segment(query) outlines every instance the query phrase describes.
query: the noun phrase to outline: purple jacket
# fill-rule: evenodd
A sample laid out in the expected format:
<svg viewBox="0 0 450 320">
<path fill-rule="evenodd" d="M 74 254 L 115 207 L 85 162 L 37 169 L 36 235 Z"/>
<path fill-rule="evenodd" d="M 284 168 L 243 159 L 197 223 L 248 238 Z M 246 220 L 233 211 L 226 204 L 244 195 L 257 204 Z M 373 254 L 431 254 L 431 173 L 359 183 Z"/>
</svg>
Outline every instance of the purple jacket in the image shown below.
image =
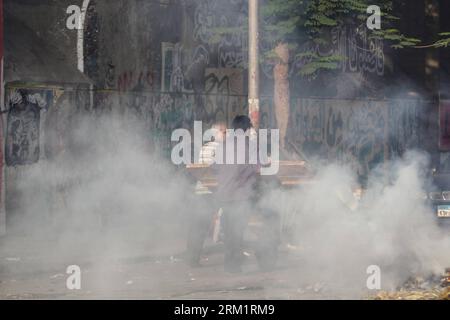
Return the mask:
<svg viewBox="0 0 450 320">
<path fill-rule="evenodd" d="M 243 201 L 250 200 L 255 196 L 257 178 L 259 174 L 259 167 L 258 160 L 256 164 L 249 164 L 249 138 L 246 136 L 245 150 L 240 146 L 238 146 L 235 138 L 234 148 L 235 150 L 234 155 L 235 157 L 234 164 L 226 164 L 226 143 L 221 144 L 218 148 L 223 148 L 223 153 L 224 157 L 223 164 L 213 164 L 212 167 L 214 173 L 217 179 L 218 187 L 216 197 L 220 202 Z M 237 164 L 237 156 L 238 152 L 245 153 L 245 164 Z M 229 137 L 228 140 L 233 139 Z"/>
</svg>

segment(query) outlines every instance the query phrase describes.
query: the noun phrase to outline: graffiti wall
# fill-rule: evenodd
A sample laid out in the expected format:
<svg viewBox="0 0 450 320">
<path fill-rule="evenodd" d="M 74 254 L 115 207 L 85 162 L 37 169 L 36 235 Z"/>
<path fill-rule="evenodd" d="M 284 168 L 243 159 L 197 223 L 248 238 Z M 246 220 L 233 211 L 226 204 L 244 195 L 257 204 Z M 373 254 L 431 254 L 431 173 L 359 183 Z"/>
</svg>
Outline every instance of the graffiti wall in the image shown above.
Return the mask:
<svg viewBox="0 0 450 320">
<path fill-rule="evenodd" d="M 424 104 L 418 100 L 388 100 L 384 101 L 364 100 L 314 99 L 296 98 L 291 101 L 291 112 L 287 140 L 310 157 L 319 157 L 323 159 L 334 160 L 349 164 L 354 168 L 360 178 L 364 179 L 370 171 L 391 157 L 401 155 L 407 150 L 420 147 L 422 139 L 421 116 Z M 169 153 L 171 147 L 170 136 L 173 130 L 180 128 L 192 129 L 194 120 L 202 120 L 204 128 L 209 128 L 215 121 L 225 121 L 230 123 L 237 114 L 247 114 L 247 96 L 236 94 L 221 89 L 227 82 L 213 77 L 207 94 L 195 94 L 165 93 L 157 94 L 141 92 L 122 94 L 121 100 L 131 102 L 122 113 L 137 119 L 145 119 L 145 128 L 156 145 Z M 261 128 L 276 128 L 272 99 L 266 98 L 261 100 Z M 114 106 L 117 100 L 116 93 L 106 93 L 98 108 L 108 110 L 119 110 L 124 107 Z"/>
<path fill-rule="evenodd" d="M 17 85 L 6 85 L 6 112 L 5 164 L 10 167 L 36 164 L 41 159 L 50 159 L 60 152 L 62 148 L 67 148 L 70 140 L 70 129 L 75 123 L 75 114 L 82 112 L 88 112 L 90 100 L 88 86 L 80 85 L 74 88 L 50 87 L 29 87 Z"/>
<path fill-rule="evenodd" d="M 51 205 L 50 198 L 58 196 L 58 185 L 49 178 L 49 184 L 45 186 L 41 184 L 33 185 L 33 177 L 42 176 L 43 181 L 48 173 L 46 165 L 51 161 L 57 162 L 61 159 L 57 156 L 70 154 L 77 155 L 72 142 L 73 133 L 77 126 L 76 115 L 82 112 L 90 112 L 89 107 L 90 102 L 89 97 L 88 85 L 73 85 L 73 87 L 65 87 L 37 86 L 15 83 L 8 83 L 5 88 L 5 108 L 3 115 L 6 120 L 5 153 L 5 164 L 4 173 L 6 177 L 5 190 L 6 226 L 10 225 L 24 217 L 25 209 L 34 207 L 28 202 L 37 201 Z M 47 212 L 31 212 L 36 217 L 42 218 L 44 224 Z M 38 189 L 44 192 L 36 192 Z"/>
<path fill-rule="evenodd" d="M 422 136 L 421 123 L 423 104 L 420 100 L 395 100 L 381 101 L 359 100 L 317 99 L 298 99 L 292 102 L 291 120 L 287 139 L 298 147 L 308 156 L 337 161 L 343 163 L 350 164 L 363 182 L 370 171 L 388 159 L 397 156 L 401 156 L 406 150 L 419 148 Z"/>
<path fill-rule="evenodd" d="M 5 158 L 7 166 L 28 165 L 38 162 L 40 154 L 40 111 L 48 106 L 49 98 L 48 94 L 36 91 L 37 90 L 19 89 L 9 92 L 8 101 L 7 125 L 5 151 Z"/>
<path fill-rule="evenodd" d="M 144 123 L 144 128 L 155 145 L 169 155 L 171 146 L 170 137 L 173 130 L 180 128 L 192 129 L 195 120 L 201 120 L 205 128 L 209 128 L 214 123 L 218 121 L 225 121 L 230 123 L 237 114 L 247 114 L 247 97 L 242 95 L 230 95 L 221 93 L 220 87 L 215 84 L 211 86 L 211 92 L 207 94 L 154 93 L 144 92 L 131 92 L 125 93 L 105 92 L 97 95 L 96 105 L 96 109 L 99 113 L 103 113 L 122 116 L 128 119 L 134 119 Z"/>
<path fill-rule="evenodd" d="M 387 142 L 388 133 L 387 108 L 386 102 L 314 99 L 297 99 L 292 109 L 290 130 L 287 139 L 301 149 L 307 156 L 339 161 L 351 164 L 360 177 L 366 176 L 369 171 L 382 162 L 388 157 Z"/>
<path fill-rule="evenodd" d="M 117 113 L 133 119 L 144 119 L 145 128 L 156 144 L 164 150 L 170 150 L 170 133 L 177 128 L 192 128 L 194 120 L 201 120 L 206 127 L 219 120 L 230 122 L 235 115 L 248 112 L 246 95 L 248 42 L 246 31 L 248 3 L 242 0 L 197 0 L 188 5 L 160 6 L 152 3 L 141 4 L 137 0 L 106 5 L 92 0 L 87 20 L 85 37 L 89 53 L 88 74 L 96 81 L 95 108 L 99 113 Z M 400 154 L 419 142 L 417 116 L 419 102 L 398 101 L 342 100 L 346 97 L 367 96 L 367 83 L 377 83 L 373 90 L 379 93 L 378 86 L 389 73 L 386 49 L 381 41 L 369 39 L 362 28 L 334 28 L 331 33 L 331 43 L 326 46 L 308 42 L 299 48 L 300 52 L 311 51 L 322 57 L 339 54 L 345 58 L 339 64 L 336 76 L 342 78 L 331 80 L 329 73 L 314 79 L 300 79 L 298 73 L 309 61 L 306 55 L 292 55 L 290 72 L 292 92 L 299 96 L 340 97 L 340 99 L 293 99 L 288 139 L 309 154 L 351 163 L 360 176 L 365 176 L 374 167 L 392 155 Z M 268 95 L 261 99 L 261 127 L 275 127 L 271 94 L 273 93 L 273 64 L 264 60 L 261 71 L 261 93 Z M 273 49 L 274 44 L 261 41 L 261 51 Z M 171 25 L 166 25 L 166 21 L 177 21 Z"/>
</svg>

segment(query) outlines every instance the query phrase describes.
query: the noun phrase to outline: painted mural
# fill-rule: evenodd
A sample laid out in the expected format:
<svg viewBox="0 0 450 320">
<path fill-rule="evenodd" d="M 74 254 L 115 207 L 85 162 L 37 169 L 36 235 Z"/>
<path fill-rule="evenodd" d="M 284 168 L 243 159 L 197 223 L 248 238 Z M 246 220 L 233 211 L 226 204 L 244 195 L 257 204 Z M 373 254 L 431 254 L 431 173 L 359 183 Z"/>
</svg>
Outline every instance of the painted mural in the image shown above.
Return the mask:
<svg viewBox="0 0 450 320">
<path fill-rule="evenodd" d="M 19 166 L 35 164 L 41 159 L 52 159 L 63 151 L 68 151 L 71 143 L 71 132 L 77 124 L 77 114 L 90 114 L 90 99 L 87 85 L 81 85 L 69 89 L 48 87 L 36 88 L 15 87 L 6 85 L 6 109 L 5 113 L 6 125 L 5 152 L 6 166 Z"/>
<path fill-rule="evenodd" d="M 9 91 L 7 122 L 7 131 L 5 150 L 5 159 L 8 166 L 28 165 L 38 162 L 40 154 L 40 115 L 41 109 L 47 108 L 50 100 L 48 95 L 36 90 L 21 89 Z"/>
</svg>

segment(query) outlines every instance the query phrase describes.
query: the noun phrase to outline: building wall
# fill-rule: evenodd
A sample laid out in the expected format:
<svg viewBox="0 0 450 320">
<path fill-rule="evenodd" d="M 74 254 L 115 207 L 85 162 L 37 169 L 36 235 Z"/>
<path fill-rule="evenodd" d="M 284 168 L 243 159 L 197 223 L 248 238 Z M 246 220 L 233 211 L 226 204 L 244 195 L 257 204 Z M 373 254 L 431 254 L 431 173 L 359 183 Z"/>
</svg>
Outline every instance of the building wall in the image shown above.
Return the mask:
<svg viewBox="0 0 450 320">
<path fill-rule="evenodd" d="M 73 152 L 72 137 L 76 129 L 78 116 L 89 112 L 90 104 L 89 85 L 69 86 L 34 85 L 23 83 L 8 83 L 5 89 L 5 106 L 8 111 L 3 118 L 6 124 L 5 132 L 4 159 L 5 191 L 6 225 L 11 226 L 17 221 L 30 215 L 43 226 L 49 223 L 48 216 L 54 209 L 54 204 L 50 199 L 59 193 L 58 187 L 63 188 L 49 178 L 47 170 L 49 170 L 48 163 L 58 161 L 61 155 Z M 40 208 L 34 212 L 29 212 L 34 208 Z M 47 181 L 47 185 L 42 184 Z"/>
<path fill-rule="evenodd" d="M 0 236 L 4 235 L 6 231 L 6 220 L 5 205 L 4 201 L 5 197 L 4 191 L 5 187 L 3 166 L 4 162 L 3 143 L 3 135 L 4 131 L 3 124 L 3 117 L 0 116 Z M 0 110 L 4 110 L 3 106 L 4 102 L 3 77 L 3 65 L 4 61 L 3 58 L 4 54 L 3 39 L 3 0 L 0 0 Z"/>
<path fill-rule="evenodd" d="M 5 14 L 17 20 L 33 31 L 35 36 L 45 40 L 48 46 L 57 48 L 59 60 L 64 60 L 69 64 L 76 66 L 77 60 L 77 53 L 76 48 L 77 34 L 76 30 L 69 30 L 66 26 L 66 20 L 68 16 L 66 12 L 69 5 L 76 4 L 81 6 L 83 0 L 41 0 L 37 1 L 29 0 L 4 0 Z M 14 29 L 9 32 L 13 33 Z"/>
<path fill-rule="evenodd" d="M 216 28 L 244 28 L 247 14 L 246 1 L 199 0 L 195 1 L 90 0 L 84 27 L 84 58 L 85 72 L 94 82 L 92 115 L 118 115 L 124 118 L 143 120 L 143 126 L 154 145 L 168 154 L 171 148 L 170 135 L 177 128 L 192 128 L 194 120 L 202 120 L 206 128 L 219 119 L 230 122 L 236 114 L 247 114 L 247 39 L 245 33 L 218 36 L 212 31 Z M 382 81 L 389 70 L 388 55 L 370 52 L 361 52 L 350 45 L 355 43 L 365 46 L 357 36 L 346 30 L 335 30 L 334 50 L 349 56 L 348 62 L 341 65 L 340 76 L 332 81 L 328 78 L 299 80 L 296 73 L 304 61 L 294 61 L 291 75 L 292 98 L 288 140 L 311 156 L 320 155 L 326 159 L 340 161 L 351 165 L 363 181 L 371 169 L 410 148 L 421 147 L 431 151 L 437 139 L 429 129 L 436 126 L 436 119 L 427 116 L 428 103 L 421 100 L 401 99 L 385 100 L 383 95 L 375 100 L 368 99 L 346 100 L 346 96 L 361 96 L 359 86 L 374 77 Z M 90 90 L 86 88 L 43 85 L 36 87 L 29 84 L 12 84 L 7 88 L 5 108 L 14 110 L 4 117 L 6 125 L 5 152 L 7 185 L 6 196 L 8 212 L 20 212 L 21 205 L 29 201 L 42 201 L 28 195 L 33 194 L 33 188 L 21 188 L 29 175 L 65 148 L 69 148 L 66 129 L 74 113 L 78 110 L 89 109 Z M 59 49 L 66 58 L 65 63 L 77 66 L 77 32 L 65 28 L 66 10 L 71 1 L 44 0 L 38 4 L 30 0 L 7 0 L 9 11 L 42 39 Z M 262 67 L 261 127 L 275 127 L 272 98 L 273 90 L 270 65 Z M 15 109 L 20 99 L 26 108 Z M 327 81 L 332 83 L 333 88 L 325 88 Z M 412 57 L 409 63 L 415 62 L 421 57 Z M 326 98 L 311 97 L 323 94 Z"/>
</svg>

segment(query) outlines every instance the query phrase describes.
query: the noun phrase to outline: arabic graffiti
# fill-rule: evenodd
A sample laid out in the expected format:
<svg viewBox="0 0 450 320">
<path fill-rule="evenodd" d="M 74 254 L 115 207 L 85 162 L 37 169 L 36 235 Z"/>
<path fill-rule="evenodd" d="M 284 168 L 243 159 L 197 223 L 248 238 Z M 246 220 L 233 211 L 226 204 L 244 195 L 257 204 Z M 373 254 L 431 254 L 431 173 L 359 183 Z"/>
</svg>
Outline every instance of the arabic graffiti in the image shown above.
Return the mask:
<svg viewBox="0 0 450 320">
<path fill-rule="evenodd" d="M 325 159 L 334 160 L 350 164 L 361 179 L 365 179 L 371 170 L 391 157 L 400 156 L 408 149 L 416 148 L 420 145 L 421 135 L 420 123 L 422 108 L 422 101 L 396 100 L 388 101 L 317 99 L 297 99 L 292 102 L 291 125 L 288 131 L 288 139 L 310 156 L 316 156 Z"/>
<path fill-rule="evenodd" d="M 298 53 L 291 65 L 289 72 L 290 77 L 296 76 L 303 67 L 312 62 L 313 56 L 327 57 L 333 55 L 338 55 L 343 58 L 338 64 L 338 68 L 341 72 L 358 73 L 363 75 L 372 74 L 382 77 L 385 73 L 385 58 L 383 41 L 378 39 L 369 39 L 365 28 L 345 27 L 337 27 L 332 29 L 331 34 L 331 42 L 326 44 L 322 44 L 307 42 L 299 48 Z M 266 77 L 273 79 L 273 62 L 268 61 L 262 65 L 262 69 Z M 262 44 L 262 50 L 268 50 L 272 44 Z M 301 55 L 309 51 L 314 55 Z"/>
</svg>

